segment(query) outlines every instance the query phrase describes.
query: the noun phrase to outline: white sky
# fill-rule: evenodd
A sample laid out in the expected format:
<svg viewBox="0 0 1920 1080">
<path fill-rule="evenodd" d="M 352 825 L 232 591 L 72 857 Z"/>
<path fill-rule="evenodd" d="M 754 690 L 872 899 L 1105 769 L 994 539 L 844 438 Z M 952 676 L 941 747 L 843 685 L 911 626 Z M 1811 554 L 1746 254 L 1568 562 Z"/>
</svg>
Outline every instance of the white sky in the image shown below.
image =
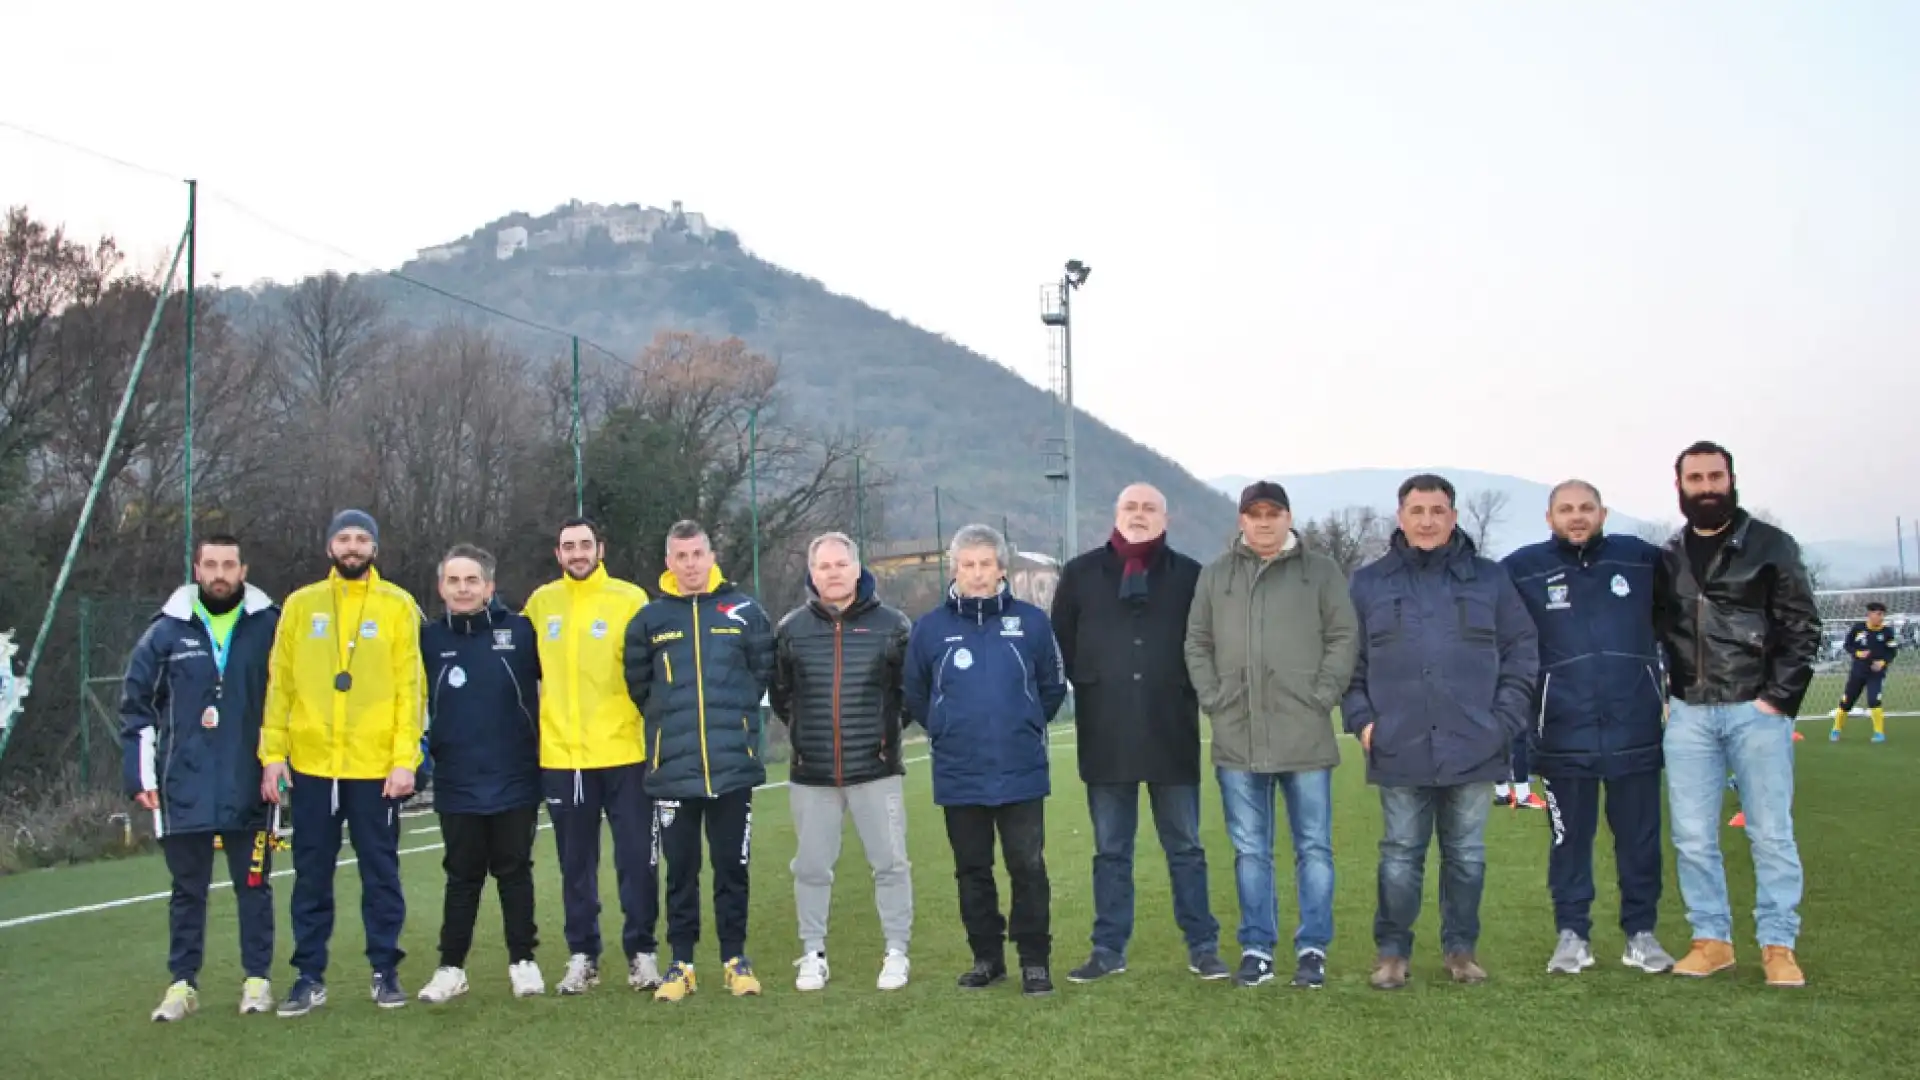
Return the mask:
<svg viewBox="0 0 1920 1080">
<path fill-rule="evenodd" d="M 1748 504 L 1770 506 L 1806 539 L 1885 536 L 1895 514 L 1920 515 L 1913 409 L 1920 383 L 1920 4 L 1182 3 L 1096 2 L 582 4 L 558 0 L 481 15 L 479 6 L 345 0 L 318 8 L 221 2 L 176 10 L 146 4 L 18 5 L 6 18 L 8 94 L 0 118 L 203 183 L 202 270 L 236 282 L 398 261 L 515 209 L 542 212 L 569 198 L 701 209 L 762 256 L 969 345 L 1042 382 L 1046 355 L 1036 293 L 1068 257 L 1095 267 L 1075 310 L 1080 405 L 1203 475 L 1439 463 L 1552 479 L 1587 475 L 1629 513 L 1672 518 L 1670 457 L 1698 436 L 1734 447 Z M 82 157 L 0 127 L 0 199 L 86 231 L 108 227 L 160 263 L 185 214 L 179 185 Z M 286 238 L 213 199 L 218 192 L 325 246 Z"/>
</svg>

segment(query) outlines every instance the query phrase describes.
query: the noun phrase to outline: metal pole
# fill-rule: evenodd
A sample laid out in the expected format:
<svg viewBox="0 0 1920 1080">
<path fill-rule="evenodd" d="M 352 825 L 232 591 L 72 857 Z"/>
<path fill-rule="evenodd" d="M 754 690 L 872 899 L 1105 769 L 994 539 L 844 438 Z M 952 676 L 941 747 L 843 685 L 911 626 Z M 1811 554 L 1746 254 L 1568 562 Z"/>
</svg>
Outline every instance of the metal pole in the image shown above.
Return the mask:
<svg viewBox="0 0 1920 1080">
<path fill-rule="evenodd" d="M 79 772 L 82 789 L 86 788 L 90 781 L 90 733 L 92 722 L 89 700 L 90 696 L 91 622 L 92 601 L 84 596 L 78 599 L 79 699 L 79 741 L 80 751 Z"/>
<path fill-rule="evenodd" d="M 940 584 L 944 590 L 948 579 L 946 552 L 947 548 L 942 520 L 940 487 L 936 485 L 933 490 L 936 531 L 935 542 L 938 552 L 940 571 Z"/>
<path fill-rule="evenodd" d="M 752 567 L 754 595 L 757 600 L 761 596 L 760 573 L 760 557 L 761 539 L 758 510 L 757 485 L 757 406 L 750 413 L 749 429 L 750 437 L 750 450 L 749 469 L 752 534 Z"/>
<path fill-rule="evenodd" d="M 1903 518 L 1896 516 L 1896 549 L 1898 561 L 1900 586 L 1905 587 L 1907 582 L 1905 555 L 1905 532 Z"/>
<path fill-rule="evenodd" d="M 1066 482 L 1063 540 L 1063 552 L 1077 552 L 1077 466 L 1075 434 L 1070 302 L 1072 281 L 1070 274 L 1062 277 L 1061 292 L 1061 305 L 1063 336 L 1062 374 L 1065 403 L 1064 434 L 1064 447 Z"/>
<path fill-rule="evenodd" d="M 193 473 L 194 459 L 194 361 L 196 329 L 197 180 L 188 179 L 189 207 L 185 301 L 186 323 L 184 377 L 183 511 L 186 581 L 192 582 L 194 530 Z"/>
<path fill-rule="evenodd" d="M 576 516 L 584 516 L 584 473 L 583 468 L 580 351 L 579 338 L 575 335 L 572 339 L 572 377 L 571 438 L 575 468 L 576 504 Z"/>
</svg>

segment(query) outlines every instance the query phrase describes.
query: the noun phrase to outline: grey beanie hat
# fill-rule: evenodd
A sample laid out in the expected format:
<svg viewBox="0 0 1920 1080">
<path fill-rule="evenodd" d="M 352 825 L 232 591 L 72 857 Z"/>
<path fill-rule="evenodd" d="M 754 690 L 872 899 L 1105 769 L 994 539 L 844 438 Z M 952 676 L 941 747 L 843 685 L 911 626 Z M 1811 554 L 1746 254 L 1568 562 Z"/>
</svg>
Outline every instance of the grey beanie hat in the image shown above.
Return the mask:
<svg viewBox="0 0 1920 1080">
<path fill-rule="evenodd" d="M 379 544 L 379 533 L 378 526 L 372 516 L 363 511 L 355 509 L 342 510 L 334 516 L 328 528 L 326 536 L 328 543 L 344 529 L 357 527 L 366 531 L 371 535 L 375 544 Z"/>
</svg>

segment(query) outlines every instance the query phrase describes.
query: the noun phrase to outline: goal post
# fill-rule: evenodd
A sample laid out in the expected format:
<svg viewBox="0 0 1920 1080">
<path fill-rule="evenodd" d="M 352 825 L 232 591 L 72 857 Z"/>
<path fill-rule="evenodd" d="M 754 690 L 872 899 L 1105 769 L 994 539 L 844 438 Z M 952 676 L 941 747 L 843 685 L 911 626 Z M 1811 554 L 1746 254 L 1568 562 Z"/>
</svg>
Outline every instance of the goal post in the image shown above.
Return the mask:
<svg viewBox="0 0 1920 1080">
<path fill-rule="evenodd" d="M 1821 647 L 1816 659 L 1814 679 L 1799 713 L 1803 719 L 1831 714 L 1838 706 L 1852 660 L 1846 649 L 1845 635 L 1851 625 L 1865 620 L 1868 604 L 1877 602 L 1886 608 L 1885 624 L 1893 628 L 1900 652 L 1887 672 L 1884 689 L 1884 713 L 1890 717 L 1920 717 L 1920 586 L 1823 590 L 1814 594 L 1822 626 Z M 1866 705 L 1863 701 L 1855 703 L 1851 715 L 1866 715 Z"/>
</svg>

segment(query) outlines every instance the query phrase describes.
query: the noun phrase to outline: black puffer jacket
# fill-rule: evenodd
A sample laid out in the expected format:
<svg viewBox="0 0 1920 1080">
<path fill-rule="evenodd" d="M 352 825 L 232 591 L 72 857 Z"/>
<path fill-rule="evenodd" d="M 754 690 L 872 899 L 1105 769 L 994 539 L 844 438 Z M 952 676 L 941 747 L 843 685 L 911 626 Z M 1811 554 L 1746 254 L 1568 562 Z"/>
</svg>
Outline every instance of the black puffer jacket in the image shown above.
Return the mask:
<svg viewBox="0 0 1920 1080">
<path fill-rule="evenodd" d="M 716 567 L 705 592 L 692 596 L 684 595 L 670 572 L 661 576 L 661 594 L 631 619 L 625 636 L 624 661 L 629 694 L 644 716 L 650 766 L 645 788 L 657 799 L 711 798 L 765 782 L 765 768 L 760 756 L 760 705 L 773 671 L 773 627 L 758 603 L 723 579 Z"/>
<path fill-rule="evenodd" d="M 1810 580 L 1797 543 L 1785 532 L 1738 510 L 1727 539 L 1708 569 L 1706 582 L 1696 581 L 1685 546 L 1685 530 L 1676 533 L 1662 548 L 1661 571 L 1656 589 L 1656 619 L 1667 656 L 1670 694 L 1690 704 L 1738 704 L 1761 699 L 1790 717 L 1796 714 L 1809 686 L 1822 632 Z"/>
<path fill-rule="evenodd" d="M 854 601 L 840 614 L 815 599 L 785 616 L 776 633 L 775 677 L 769 694 L 773 710 L 787 725 L 792 752 L 790 782 L 810 786 L 849 786 L 904 773 L 901 752 L 903 664 L 912 624 L 907 615 L 878 601 L 874 576 L 863 569 Z"/>
</svg>

